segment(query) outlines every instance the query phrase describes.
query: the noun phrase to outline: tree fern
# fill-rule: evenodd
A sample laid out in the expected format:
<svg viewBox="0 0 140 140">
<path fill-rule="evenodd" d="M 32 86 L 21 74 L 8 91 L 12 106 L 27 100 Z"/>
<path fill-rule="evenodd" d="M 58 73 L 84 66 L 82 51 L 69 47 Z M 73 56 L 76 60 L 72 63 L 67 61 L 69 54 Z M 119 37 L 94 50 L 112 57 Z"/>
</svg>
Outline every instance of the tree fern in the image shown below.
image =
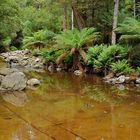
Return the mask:
<svg viewBox="0 0 140 140">
<path fill-rule="evenodd" d="M 119 33 L 123 34 L 122 35 L 120 39 L 120 42 L 125 43 L 133 44 L 136 42 L 134 41 L 139 42 L 140 42 L 140 21 L 137 20 L 133 18 L 127 18 L 123 23 L 119 24 L 119 25 L 116 31 Z"/>
<path fill-rule="evenodd" d="M 56 42 L 64 47 L 76 48 L 80 48 L 81 47 L 89 41 L 93 41 L 98 38 L 99 38 L 99 32 L 97 32 L 95 28 L 85 28 L 80 31 L 77 29 L 71 30 L 67 30 L 56 36 Z"/>
</svg>

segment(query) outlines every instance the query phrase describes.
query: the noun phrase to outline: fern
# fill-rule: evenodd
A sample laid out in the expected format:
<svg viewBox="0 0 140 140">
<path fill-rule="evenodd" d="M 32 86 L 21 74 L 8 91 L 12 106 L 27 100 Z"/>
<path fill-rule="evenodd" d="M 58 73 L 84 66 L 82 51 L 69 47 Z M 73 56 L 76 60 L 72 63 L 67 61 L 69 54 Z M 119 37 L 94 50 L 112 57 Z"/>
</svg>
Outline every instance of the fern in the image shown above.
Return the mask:
<svg viewBox="0 0 140 140">
<path fill-rule="evenodd" d="M 83 46 L 85 44 L 90 41 L 94 41 L 94 40 L 98 39 L 99 35 L 99 31 L 98 33 L 95 28 L 85 28 L 79 31 L 78 29 L 71 30 L 67 30 L 58 35 L 57 35 L 55 39 L 56 39 L 57 44 L 62 45 L 62 47 L 75 48 L 79 48 Z"/>
<path fill-rule="evenodd" d="M 96 45 L 96 46 L 89 48 L 87 54 L 87 62 L 89 65 L 91 65 L 89 64 L 94 65 L 95 61 L 98 57 L 98 56 L 103 50 L 104 49 L 108 47 L 104 45 L 98 45 L 100 46 Z"/>
<path fill-rule="evenodd" d="M 120 42 L 123 43 L 135 44 L 136 42 L 140 42 L 140 21 L 137 20 L 133 18 L 127 18 L 123 23 L 119 24 L 118 28 L 116 30 L 117 32 L 122 34 L 121 39 L 120 37 Z"/>
<path fill-rule="evenodd" d="M 113 45 L 114 46 L 105 47 L 103 50 L 98 56 L 97 60 L 95 62 L 95 66 L 93 67 L 97 68 L 100 68 L 109 67 L 111 63 L 117 60 L 118 59 L 124 58 L 127 54 L 127 49 L 121 46 Z"/>
<path fill-rule="evenodd" d="M 129 74 L 133 72 L 134 70 L 133 71 L 132 67 L 130 67 L 127 60 L 125 59 L 121 60 L 120 62 L 120 60 L 116 62 L 111 64 L 111 68 L 113 72 L 118 73 L 125 74 Z"/>
<path fill-rule="evenodd" d="M 30 36 L 25 36 L 24 41 L 23 39 L 23 43 L 24 47 L 27 47 L 35 44 L 38 43 L 44 44 L 44 45 L 48 43 L 50 39 L 51 41 L 52 39 L 55 35 L 52 31 L 47 31 L 49 30 L 45 31 L 41 30 L 39 31 L 32 34 L 34 35 Z"/>
</svg>

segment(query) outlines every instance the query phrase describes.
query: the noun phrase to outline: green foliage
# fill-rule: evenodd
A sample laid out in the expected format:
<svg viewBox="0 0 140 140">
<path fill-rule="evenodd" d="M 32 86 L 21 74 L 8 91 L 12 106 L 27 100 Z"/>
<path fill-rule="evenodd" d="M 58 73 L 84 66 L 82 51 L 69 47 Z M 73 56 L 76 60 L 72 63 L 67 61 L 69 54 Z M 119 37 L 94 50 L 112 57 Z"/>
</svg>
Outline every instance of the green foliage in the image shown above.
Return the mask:
<svg viewBox="0 0 140 140">
<path fill-rule="evenodd" d="M 19 8 L 15 0 L 2 0 L 0 3 L 0 22 L 1 20 L 0 25 L 0 35 L 4 38 L 8 36 L 10 36 L 14 33 L 16 33 L 16 31 L 19 31 L 21 27 L 21 24 L 19 16 Z"/>
<path fill-rule="evenodd" d="M 79 31 L 78 29 L 71 30 L 67 30 L 56 36 L 56 43 L 58 44 L 63 46 L 61 47 L 75 48 L 79 48 L 81 47 L 90 41 L 94 41 L 98 39 L 99 39 L 99 32 L 96 32 L 98 31 L 94 28 L 85 28 Z"/>
<path fill-rule="evenodd" d="M 58 49 L 52 48 L 50 49 L 45 49 L 41 51 L 41 55 L 47 62 L 52 61 L 50 62 L 55 62 L 58 57 L 66 51 L 63 49 Z"/>
<path fill-rule="evenodd" d="M 136 72 L 140 73 L 140 67 L 137 67 Z"/>
<path fill-rule="evenodd" d="M 131 61 L 131 65 L 134 67 L 140 67 L 140 45 L 138 45 L 136 46 L 131 48 L 129 52 L 130 59 Z"/>
<path fill-rule="evenodd" d="M 23 25 L 24 26 L 23 31 L 25 35 L 29 35 L 34 32 L 37 32 L 39 30 L 50 30 L 54 32 L 59 32 L 61 29 L 61 11 L 59 5 L 55 5 L 58 3 L 53 3 L 52 0 L 50 1 L 43 0 L 39 1 L 29 0 L 31 1 L 26 0 L 22 0 L 24 1 L 22 2 L 18 0 L 18 4 L 19 3 L 21 8 L 20 9 L 20 15 Z"/>
<path fill-rule="evenodd" d="M 15 46 L 11 46 L 10 49 L 11 51 L 15 51 L 18 50 Z"/>
<path fill-rule="evenodd" d="M 135 71 L 131 68 L 133 67 L 130 67 L 127 60 L 125 59 L 121 60 L 119 60 L 116 62 L 111 64 L 111 68 L 114 73 L 128 74 L 132 73 L 133 72 Z"/>
<path fill-rule="evenodd" d="M 34 35 L 30 36 L 26 36 L 23 41 L 24 48 L 25 47 L 27 47 L 35 44 L 38 43 L 45 45 L 48 43 L 50 42 L 48 41 L 51 41 L 55 35 L 52 31 L 46 31 L 48 30 L 43 31 L 45 30 L 41 30 L 39 31 L 32 34 Z"/>
<path fill-rule="evenodd" d="M 103 50 L 104 49 L 108 47 L 104 45 L 98 45 L 100 46 L 97 45 L 93 47 L 91 47 L 89 48 L 87 54 L 87 63 L 90 65 L 95 65 L 95 62 L 98 57 L 98 56 Z"/>
<path fill-rule="evenodd" d="M 32 54 L 34 56 L 40 56 L 41 54 L 41 50 L 37 49 L 33 49 Z"/>
<path fill-rule="evenodd" d="M 137 20 L 133 18 L 126 18 L 123 23 L 119 24 L 119 26 L 116 31 L 119 33 L 123 34 L 122 35 L 120 39 L 120 41 L 121 43 L 132 44 L 140 43 L 140 21 Z"/>
<path fill-rule="evenodd" d="M 126 57 L 128 50 L 125 48 L 121 46 L 115 45 L 109 46 L 107 47 L 106 45 L 103 45 L 99 46 L 94 47 L 96 48 L 89 49 L 88 53 L 87 54 L 88 57 L 87 58 L 89 63 L 93 65 L 94 68 L 100 69 L 109 68 L 111 63 L 117 61 L 118 59 L 122 59 L 122 58 Z"/>
</svg>

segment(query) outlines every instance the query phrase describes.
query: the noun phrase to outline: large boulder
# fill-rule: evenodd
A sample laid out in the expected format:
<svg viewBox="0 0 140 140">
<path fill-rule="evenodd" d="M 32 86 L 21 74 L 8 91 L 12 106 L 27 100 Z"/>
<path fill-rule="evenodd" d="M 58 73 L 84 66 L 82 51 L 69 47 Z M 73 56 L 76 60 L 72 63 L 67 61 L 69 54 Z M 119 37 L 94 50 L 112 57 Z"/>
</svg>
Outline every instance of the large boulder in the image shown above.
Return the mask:
<svg viewBox="0 0 140 140">
<path fill-rule="evenodd" d="M 27 80 L 25 74 L 21 72 L 16 72 L 9 74 L 4 77 L 3 78 L 1 82 L 1 85 L 2 89 L 9 90 L 20 91 L 25 89 L 26 87 Z"/>
<path fill-rule="evenodd" d="M 33 78 L 29 80 L 28 79 L 27 84 L 30 86 L 35 86 L 40 85 L 40 81 L 37 79 Z"/>
</svg>

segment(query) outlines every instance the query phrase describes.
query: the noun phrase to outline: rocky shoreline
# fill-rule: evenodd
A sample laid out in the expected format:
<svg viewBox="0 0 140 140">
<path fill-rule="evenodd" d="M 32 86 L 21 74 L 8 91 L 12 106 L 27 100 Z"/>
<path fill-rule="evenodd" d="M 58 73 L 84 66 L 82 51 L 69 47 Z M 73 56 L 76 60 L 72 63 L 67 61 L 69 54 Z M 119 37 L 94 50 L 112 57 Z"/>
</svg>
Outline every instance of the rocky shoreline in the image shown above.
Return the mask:
<svg viewBox="0 0 140 140">
<path fill-rule="evenodd" d="M 140 84 L 140 79 L 139 75 L 133 75 L 127 76 L 123 75 L 117 76 L 113 76 L 113 74 L 109 75 L 106 75 L 108 76 L 104 77 L 105 82 L 109 83 L 110 84 Z"/>
<path fill-rule="evenodd" d="M 7 67 L 4 67 L 0 68 L 0 91 L 21 91 L 29 87 L 31 88 L 41 84 L 41 83 L 38 79 L 34 78 L 28 79 L 25 73 L 25 72 L 36 71 L 42 72 L 43 70 L 43 61 L 41 58 L 32 56 L 31 52 L 28 50 L 20 50 L 22 51 L 18 51 L 8 52 L 0 54 L 0 57 L 7 63 Z"/>
<path fill-rule="evenodd" d="M 11 90 L 16 91 L 20 91 L 25 89 L 30 86 L 31 87 L 33 87 L 37 85 L 40 85 L 40 81 L 39 80 L 34 78 L 28 80 L 25 74 L 25 71 L 36 71 L 40 72 L 44 71 L 44 66 L 45 66 L 42 58 L 33 56 L 30 50 L 19 50 L 17 51 L 8 52 L 0 54 L 0 58 L 2 58 L 7 64 L 7 68 L 1 68 L 0 71 L 0 90 L 3 91 Z M 104 77 L 105 82 L 109 83 L 110 84 L 131 84 L 140 85 L 140 75 L 130 76 L 132 75 L 128 76 L 123 75 L 115 76 L 112 73 Z M 50 72 L 53 72 L 54 70 L 54 69 L 53 65 L 49 65 L 46 69 L 47 70 Z M 83 74 L 83 72 L 79 70 L 77 70 L 73 73 L 78 76 L 84 75 Z M 56 68 L 56 72 L 58 72 L 62 71 L 62 68 Z"/>
<path fill-rule="evenodd" d="M 42 58 L 33 56 L 30 50 L 17 50 L 19 51 L 14 51 L 3 53 L 0 54 L 0 57 L 7 63 L 8 67 L 13 68 L 24 68 L 30 70 L 42 71 L 43 69 L 43 62 Z"/>
</svg>

